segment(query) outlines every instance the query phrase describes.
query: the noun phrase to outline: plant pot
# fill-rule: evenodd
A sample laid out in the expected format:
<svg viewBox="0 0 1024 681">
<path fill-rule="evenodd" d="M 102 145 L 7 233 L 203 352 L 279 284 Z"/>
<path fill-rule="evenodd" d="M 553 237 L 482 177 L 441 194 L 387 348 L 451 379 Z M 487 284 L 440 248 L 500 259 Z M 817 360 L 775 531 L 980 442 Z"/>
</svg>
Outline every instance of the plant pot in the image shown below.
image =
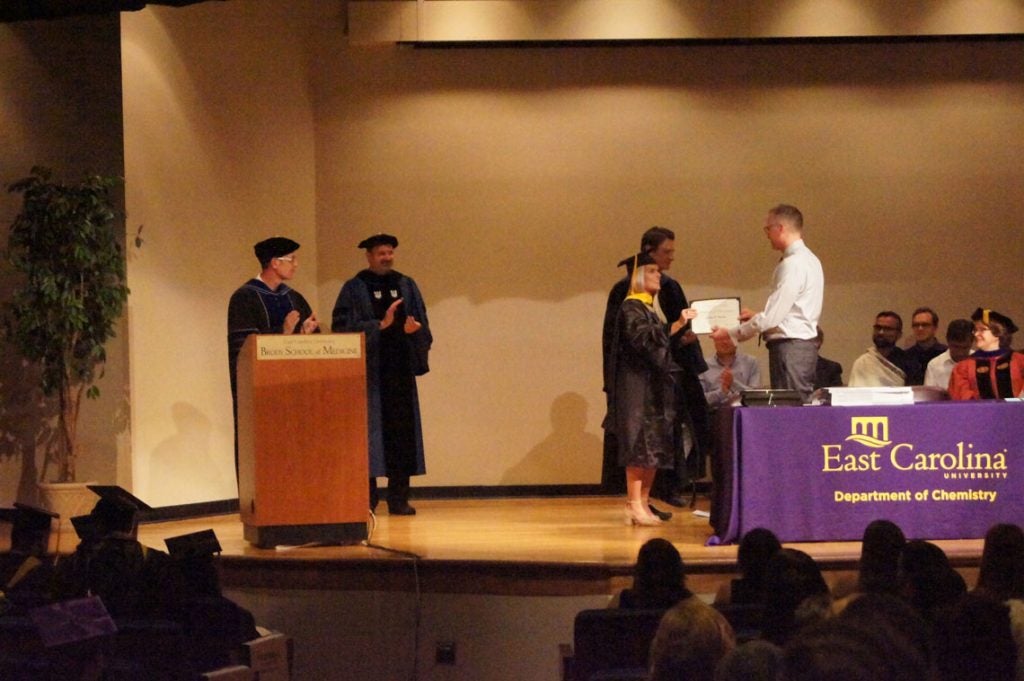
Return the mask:
<svg viewBox="0 0 1024 681">
<path fill-rule="evenodd" d="M 69 553 L 73 551 L 78 542 L 78 538 L 70 521 L 72 517 L 89 513 L 98 499 L 97 495 L 86 486 L 98 484 L 94 482 L 84 482 L 56 483 L 38 482 L 40 505 L 60 515 L 59 522 L 59 531 L 51 533 L 49 550 L 54 553 Z"/>
</svg>

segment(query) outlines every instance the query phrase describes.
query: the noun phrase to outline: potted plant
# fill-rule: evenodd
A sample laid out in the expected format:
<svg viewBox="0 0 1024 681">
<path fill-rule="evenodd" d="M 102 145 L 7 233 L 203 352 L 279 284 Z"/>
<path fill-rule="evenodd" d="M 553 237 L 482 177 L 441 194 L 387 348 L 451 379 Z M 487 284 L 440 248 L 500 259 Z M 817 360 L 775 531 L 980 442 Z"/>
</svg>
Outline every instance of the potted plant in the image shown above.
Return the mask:
<svg viewBox="0 0 1024 681">
<path fill-rule="evenodd" d="M 79 183 L 65 184 L 53 179 L 50 169 L 34 166 L 30 176 L 9 185 L 9 191 L 22 194 L 23 206 L 9 228 L 7 259 L 20 280 L 4 310 L 6 338 L 24 358 L 39 365 L 39 385 L 45 396 L 57 397 L 56 436 L 47 448 L 39 480 L 45 483 L 50 466 L 56 467 L 53 482 L 75 482 L 78 451 L 77 426 L 83 397 L 94 398 L 100 394 L 95 381 L 101 375 L 106 356 L 104 345 L 114 334 L 114 327 L 122 312 L 128 295 L 125 262 L 115 220 L 118 214 L 111 199 L 111 190 L 122 180 L 98 175 L 85 176 Z"/>
</svg>

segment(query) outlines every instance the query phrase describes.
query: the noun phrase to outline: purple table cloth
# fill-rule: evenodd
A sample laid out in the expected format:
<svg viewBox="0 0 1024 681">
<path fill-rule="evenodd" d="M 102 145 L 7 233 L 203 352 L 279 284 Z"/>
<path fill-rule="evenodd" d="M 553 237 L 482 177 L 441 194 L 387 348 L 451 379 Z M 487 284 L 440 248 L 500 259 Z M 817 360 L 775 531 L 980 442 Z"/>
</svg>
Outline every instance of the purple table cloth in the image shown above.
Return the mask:
<svg viewBox="0 0 1024 681">
<path fill-rule="evenodd" d="M 717 533 L 707 543 L 735 543 L 749 529 L 761 526 L 773 530 L 783 542 L 860 540 L 867 523 L 883 517 L 899 524 L 908 538 L 935 539 L 981 538 L 997 522 L 1024 523 L 1024 403 L 993 401 L 926 403 L 906 406 L 735 408 L 719 414 L 715 425 L 720 436 L 731 427 L 732 438 L 720 438 L 715 464 L 716 491 L 712 503 L 712 525 Z"/>
</svg>

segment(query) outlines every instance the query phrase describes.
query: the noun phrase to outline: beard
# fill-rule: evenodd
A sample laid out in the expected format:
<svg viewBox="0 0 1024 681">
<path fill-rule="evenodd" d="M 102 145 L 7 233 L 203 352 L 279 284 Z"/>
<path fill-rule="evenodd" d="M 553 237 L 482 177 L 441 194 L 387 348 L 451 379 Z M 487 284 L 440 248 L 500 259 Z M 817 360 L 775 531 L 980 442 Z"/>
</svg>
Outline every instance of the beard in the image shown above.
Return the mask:
<svg viewBox="0 0 1024 681">
<path fill-rule="evenodd" d="M 873 336 L 873 343 L 877 350 L 887 350 L 893 348 L 896 344 L 896 340 L 889 340 L 888 338 L 879 336 Z"/>
</svg>

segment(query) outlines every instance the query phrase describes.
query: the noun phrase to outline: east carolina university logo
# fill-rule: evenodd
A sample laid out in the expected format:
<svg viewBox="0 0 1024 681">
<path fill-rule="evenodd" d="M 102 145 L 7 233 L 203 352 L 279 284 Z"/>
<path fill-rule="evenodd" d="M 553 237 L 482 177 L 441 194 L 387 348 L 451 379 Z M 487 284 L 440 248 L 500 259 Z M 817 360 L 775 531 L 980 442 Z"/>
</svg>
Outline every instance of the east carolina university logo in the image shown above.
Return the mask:
<svg viewBox="0 0 1024 681">
<path fill-rule="evenodd" d="M 851 417 L 851 434 L 845 440 L 858 442 L 866 446 L 875 448 L 887 446 L 892 442 L 888 439 L 889 427 L 888 417 Z"/>
<path fill-rule="evenodd" d="M 885 466 L 902 471 L 932 471 L 945 473 L 945 477 L 966 477 L 965 473 L 973 478 L 1007 478 L 1007 448 L 991 452 L 975 451 L 975 444 L 962 440 L 951 446 L 943 444 L 942 451 L 922 451 L 916 444 L 909 442 L 896 442 L 890 439 L 889 418 L 884 416 L 851 417 L 850 435 L 845 438 L 845 442 L 856 443 L 848 451 L 844 451 L 844 444 L 822 444 L 823 458 L 822 472 L 829 473 L 881 471 Z M 929 443 L 928 448 L 934 447 L 935 443 Z"/>
</svg>

